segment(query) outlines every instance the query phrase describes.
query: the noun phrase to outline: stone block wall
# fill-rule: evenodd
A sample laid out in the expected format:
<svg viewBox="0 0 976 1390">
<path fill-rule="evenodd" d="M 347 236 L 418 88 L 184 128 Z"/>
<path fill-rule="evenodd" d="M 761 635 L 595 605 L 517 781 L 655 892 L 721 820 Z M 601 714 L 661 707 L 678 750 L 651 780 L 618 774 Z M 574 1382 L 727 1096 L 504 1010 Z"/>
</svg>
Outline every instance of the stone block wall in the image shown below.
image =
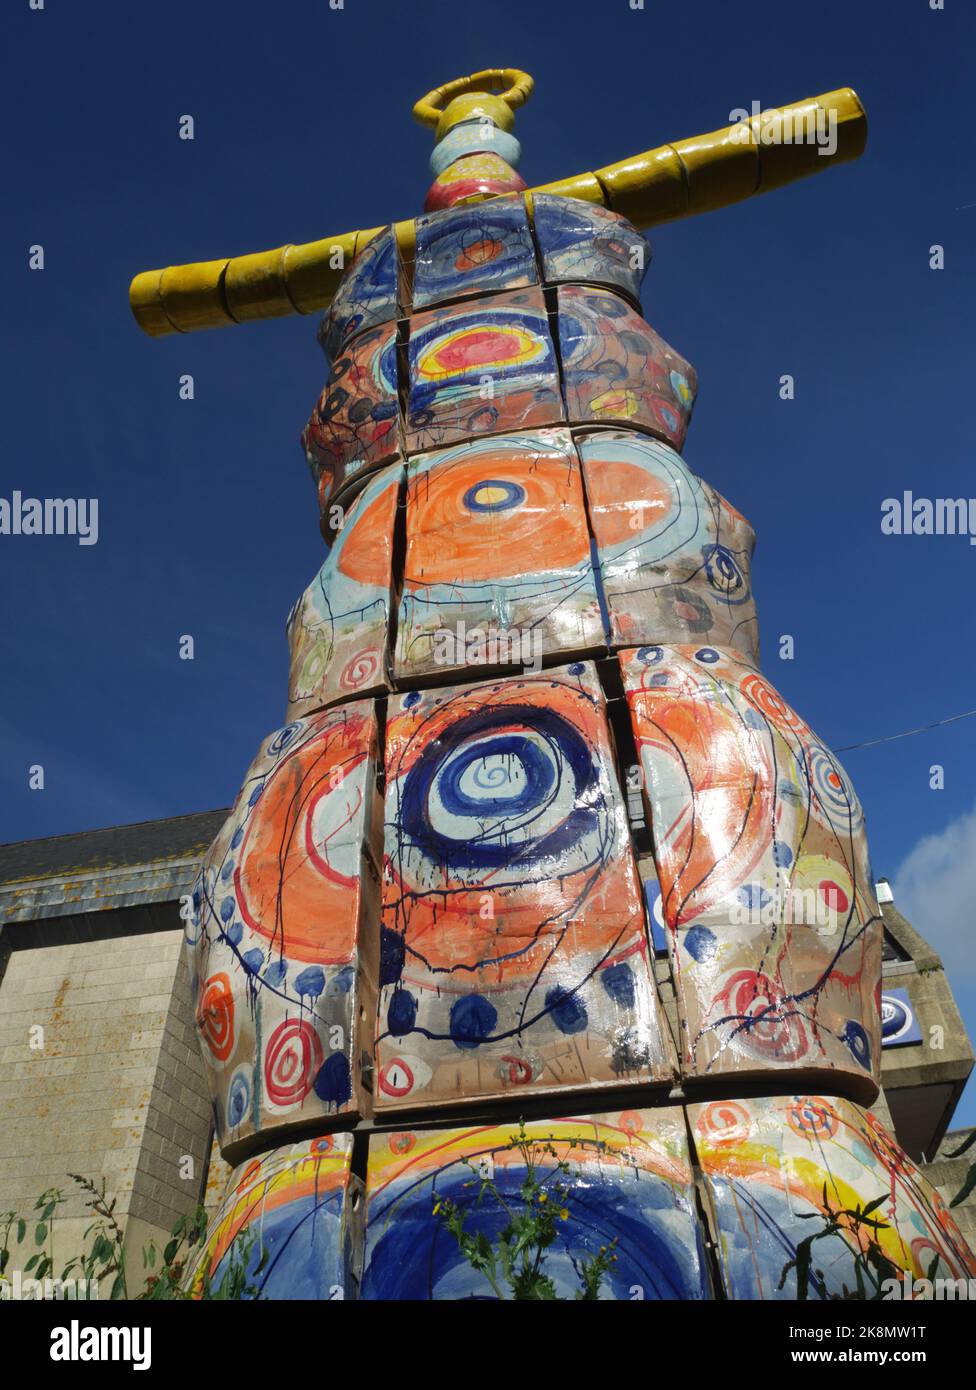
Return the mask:
<svg viewBox="0 0 976 1390">
<path fill-rule="evenodd" d="M 142 1279 L 142 1247 L 149 1239 L 164 1243 L 174 1222 L 199 1201 L 206 1177 L 212 1120 L 192 1016 L 187 973 L 175 904 L 166 905 L 174 920 L 161 930 L 147 930 L 139 909 L 15 925 L 5 930 L 9 952 L 0 990 L 0 1210 L 14 1210 L 30 1220 L 34 1201 L 45 1189 L 59 1188 L 67 1198 L 54 1225 L 54 1271 L 82 1248 L 82 1234 L 90 1220 L 84 1192 L 67 1176 L 71 1171 L 104 1182 L 126 1230 L 129 1267 L 136 1284 Z M 11 1269 L 31 1254 L 37 1247 L 27 1243 L 11 1255 Z"/>
</svg>

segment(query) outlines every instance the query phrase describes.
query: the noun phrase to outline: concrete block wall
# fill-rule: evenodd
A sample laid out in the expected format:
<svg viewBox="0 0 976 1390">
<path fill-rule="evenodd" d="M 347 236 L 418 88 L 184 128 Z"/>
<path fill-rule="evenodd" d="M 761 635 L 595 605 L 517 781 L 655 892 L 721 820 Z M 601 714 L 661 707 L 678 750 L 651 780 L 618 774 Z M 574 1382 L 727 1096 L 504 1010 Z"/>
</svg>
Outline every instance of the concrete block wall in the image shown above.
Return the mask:
<svg viewBox="0 0 976 1390">
<path fill-rule="evenodd" d="M 0 991 L 0 1212 L 13 1209 L 31 1221 L 33 1202 L 46 1188 L 59 1188 L 67 1198 L 53 1226 L 55 1272 L 82 1247 L 82 1234 L 91 1219 L 84 1194 L 68 1176 L 71 1171 L 104 1182 L 125 1230 L 129 1268 L 135 1283 L 142 1281 L 142 1247 L 150 1238 L 163 1245 L 174 1222 L 199 1201 L 206 1176 L 212 1122 L 199 1047 L 193 1026 L 188 977 L 179 929 L 118 935 L 114 912 L 102 913 L 104 935 L 71 941 L 49 923 L 35 923 L 22 944 L 11 949 Z M 11 1253 L 11 1269 L 36 1250 L 32 1242 Z"/>
<path fill-rule="evenodd" d="M 933 1161 L 924 1167 L 925 1173 L 947 1203 L 951 1203 L 962 1190 L 970 1167 L 976 1160 L 976 1144 L 957 1158 L 949 1158 L 949 1154 L 957 1151 L 972 1133 L 971 1129 L 952 1131 L 945 1136 Z M 976 1189 L 966 1199 L 952 1210 L 952 1215 L 972 1249 L 976 1250 Z"/>
</svg>

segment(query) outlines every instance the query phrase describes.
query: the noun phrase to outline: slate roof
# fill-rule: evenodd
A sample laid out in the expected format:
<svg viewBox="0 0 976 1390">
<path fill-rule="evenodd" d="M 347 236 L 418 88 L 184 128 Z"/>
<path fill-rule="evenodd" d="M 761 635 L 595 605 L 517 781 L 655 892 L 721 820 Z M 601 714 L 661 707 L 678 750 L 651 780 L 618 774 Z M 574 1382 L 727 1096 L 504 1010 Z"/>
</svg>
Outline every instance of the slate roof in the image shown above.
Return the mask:
<svg viewBox="0 0 976 1390">
<path fill-rule="evenodd" d="M 215 837 L 228 814 L 227 808 L 47 838 L 0 844 L 0 887 L 30 879 L 55 877 L 74 871 L 89 872 L 101 868 L 113 868 L 201 856 Z"/>
<path fill-rule="evenodd" d="M 164 819 L 0 845 L 0 921 L 18 921 L 173 900 L 190 889 L 197 866 L 228 815 L 227 808 Z"/>
</svg>

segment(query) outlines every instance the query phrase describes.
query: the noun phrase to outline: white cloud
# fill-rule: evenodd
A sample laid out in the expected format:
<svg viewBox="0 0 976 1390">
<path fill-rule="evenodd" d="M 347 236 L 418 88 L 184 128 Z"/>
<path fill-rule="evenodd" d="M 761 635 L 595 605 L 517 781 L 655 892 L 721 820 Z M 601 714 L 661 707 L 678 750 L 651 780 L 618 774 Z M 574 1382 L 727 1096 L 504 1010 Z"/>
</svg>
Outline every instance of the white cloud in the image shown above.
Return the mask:
<svg viewBox="0 0 976 1390">
<path fill-rule="evenodd" d="M 973 943 L 974 916 L 976 912 L 976 810 L 971 811 L 950 822 L 941 833 L 926 836 L 910 851 L 897 872 L 893 886 L 895 905 L 941 956 L 951 981 L 976 977 L 976 954 Z"/>
</svg>

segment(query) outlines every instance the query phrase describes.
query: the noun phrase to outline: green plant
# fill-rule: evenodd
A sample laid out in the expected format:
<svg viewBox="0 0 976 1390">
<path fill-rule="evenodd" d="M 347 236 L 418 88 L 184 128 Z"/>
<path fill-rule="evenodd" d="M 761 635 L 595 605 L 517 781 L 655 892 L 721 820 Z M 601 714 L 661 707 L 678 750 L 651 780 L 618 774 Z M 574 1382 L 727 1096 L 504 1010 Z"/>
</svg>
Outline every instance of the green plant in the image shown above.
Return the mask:
<svg viewBox="0 0 976 1390">
<path fill-rule="evenodd" d="M 0 1280 L 4 1279 L 10 1256 L 10 1241 L 11 1233 L 16 1226 L 17 1232 L 17 1243 L 21 1243 L 26 1233 L 26 1223 L 23 1218 L 18 1217 L 15 1211 L 10 1210 L 0 1214 L 0 1233 L 2 1233 L 2 1244 L 0 1244 Z"/>
<path fill-rule="evenodd" d="M 23 1271 L 38 1279 L 49 1277 L 53 1267 L 52 1240 L 52 1227 L 57 1208 L 65 1199 L 58 1189 L 48 1189 L 35 1201 L 33 1210 L 37 1214 L 34 1227 L 34 1242 L 40 1249 L 28 1258 Z M 13 1211 L 8 1211 L 0 1215 L 0 1225 L 3 1229 L 3 1243 L 0 1249 L 0 1279 L 4 1279 L 10 1258 L 10 1235 L 16 1229 L 16 1244 L 21 1245 L 26 1237 L 28 1228 L 26 1220 Z"/>
<path fill-rule="evenodd" d="M 164 1248 L 160 1275 L 148 1275 L 145 1293 L 139 1297 L 154 1300 L 201 1299 L 211 1301 L 229 1301 L 260 1298 L 260 1286 L 255 1281 L 267 1262 L 268 1250 L 263 1247 L 253 1275 L 248 1275 L 248 1267 L 257 1238 L 255 1231 L 248 1230 L 237 1236 L 229 1248 L 225 1268 L 219 1282 L 215 1284 L 205 1262 L 199 1274 L 188 1279 L 186 1271 L 191 1248 L 205 1239 L 207 1224 L 207 1210 L 200 1204 L 195 1211 L 184 1216 L 173 1227 L 170 1240 Z M 159 1252 L 153 1241 L 143 1251 L 144 1268 L 154 1267 Z"/>
<path fill-rule="evenodd" d="M 68 1176 L 89 1195 L 85 1204 L 95 1218 L 84 1232 L 84 1240 L 92 1242 L 83 1254 L 73 1257 L 64 1267 L 62 1278 L 73 1277 L 76 1270 L 80 1270 L 87 1281 L 111 1279 L 110 1299 L 128 1299 L 124 1234 L 115 1216 L 116 1198 L 109 1201 L 106 1195 L 104 1177 L 99 1188 L 92 1180 L 69 1172 Z"/>
<path fill-rule="evenodd" d="M 544 1268 L 548 1252 L 555 1241 L 561 1224 L 571 1221 L 571 1165 L 559 1157 L 551 1139 L 536 1142 L 529 1137 L 521 1119 L 518 1134 L 512 1136 L 506 1150 L 518 1152 L 526 1173 L 518 1189 L 518 1203 L 506 1201 L 492 1177 L 481 1175 L 465 1160 L 473 1179 L 464 1186 L 480 1185 L 473 1209 L 477 1212 L 488 1195 L 503 1208 L 509 1219 L 494 1244 L 484 1233 L 467 1231 L 466 1222 L 472 1209 L 445 1198 L 434 1201 L 433 1213 L 453 1237 L 472 1269 L 483 1275 L 499 1300 L 557 1300 L 556 1286 Z M 595 1256 L 583 1259 L 575 1269 L 580 1286 L 574 1297 L 579 1300 L 598 1300 L 601 1284 L 616 1259 L 616 1237 L 608 1246 L 601 1247 Z M 553 1159 L 540 1176 L 539 1158 Z"/>
<path fill-rule="evenodd" d="M 140 1298 L 156 1301 L 186 1299 L 192 1296 L 184 1281 L 187 1259 L 191 1248 L 204 1240 L 207 1224 L 206 1208 L 198 1204 L 194 1211 L 183 1216 L 173 1226 L 169 1240 L 162 1251 L 160 1272 L 147 1274 L 145 1289 Z M 155 1242 L 151 1240 L 143 1249 L 143 1270 L 155 1269 L 160 1253 Z"/>
<path fill-rule="evenodd" d="M 852 1209 L 831 1206 L 824 1183 L 823 1194 L 823 1212 L 797 1213 L 799 1219 L 823 1221 L 822 1229 L 812 1233 L 797 1244 L 795 1256 L 784 1264 L 777 1290 L 782 1290 L 791 1271 L 796 1270 L 797 1300 L 806 1301 L 809 1296 L 811 1272 L 821 1289 L 825 1290 L 823 1271 L 812 1267 L 814 1243 L 835 1236 L 842 1238 L 852 1253 L 854 1284 L 850 1287 L 844 1282 L 841 1293 L 821 1293 L 823 1298 L 849 1300 L 879 1300 L 884 1297 L 883 1284 L 888 1280 L 899 1280 L 902 1272 L 885 1254 L 878 1239 L 878 1233 L 890 1227 L 888 1222 L 872 1215 L 888 1198 L 884 1195 Z M 931 1278 L 938 1260 L 937 1255 L 928 1272 Z"/>
<path fill-rule="evenodd" d="M 254 1282 L 265 1266 L 268 1256 L 268 1249 L 262 1246 L 259 1260 L 251 1277 L 247 1271 L 253 1249 L 257 1240 L 256 1232 L 249 1230 L 236 1238 L 229 1250 L 226 1270 L 215 1287 L 209 1273 L 204 1268 L 200 1297 L 206 1300 L 227 1301 L 260 1298 L 260 1285 Z"/>
<path fill-rule="evenodd" d="M 83 1233 L 84 1251 L 70 1258 L 62 1269 L 61 1280 L 84 1278 L 88 1286 L 111 1279 L 110 1299 L 175 1300 L 195 1298 L 224 1301 L 260 1297 L 260 1288 L 255 1281 L 268 1257 L 264 1248 L 253 1275 L 247 1272 L 257 1237 L 250 1230 L 237 1238 L 231 1246 L 222 1276 L 216 1285 L 206 1269 L 190 1286 L 185 1276 L 192 1248 L 204 1242 L 207 1225 L 207 1213 L 202 1204 L 176 1221 L 162 1253 L 152 1240 L 143 1249 L 143 1269 L 147 1271 L 142 1291 L 129 1294 L 124 1232 L 115 1214 L 117 1199 L 107 1197 L 104 1178 L 100 1185 L 79 1174 L 67 1175 L 87 1194 L 86 1204 L 94 1218 Z M 67 1200 L 59 1189 L 49 1189 L 35 1201 L 34 1243 L 41 1248 L 26 1261 L 23 1272 L 38 1280 L 52 1277 L 53 1268 L 53 1227 L 58 1207 Z M 11 1235 L 18 1246 L 24 1243 L 28 1233 L 28 1222 L 11 1210 L 0 1214 L 0 1279 L 4 1278 L 11 1256 Z"/>
</svg>

